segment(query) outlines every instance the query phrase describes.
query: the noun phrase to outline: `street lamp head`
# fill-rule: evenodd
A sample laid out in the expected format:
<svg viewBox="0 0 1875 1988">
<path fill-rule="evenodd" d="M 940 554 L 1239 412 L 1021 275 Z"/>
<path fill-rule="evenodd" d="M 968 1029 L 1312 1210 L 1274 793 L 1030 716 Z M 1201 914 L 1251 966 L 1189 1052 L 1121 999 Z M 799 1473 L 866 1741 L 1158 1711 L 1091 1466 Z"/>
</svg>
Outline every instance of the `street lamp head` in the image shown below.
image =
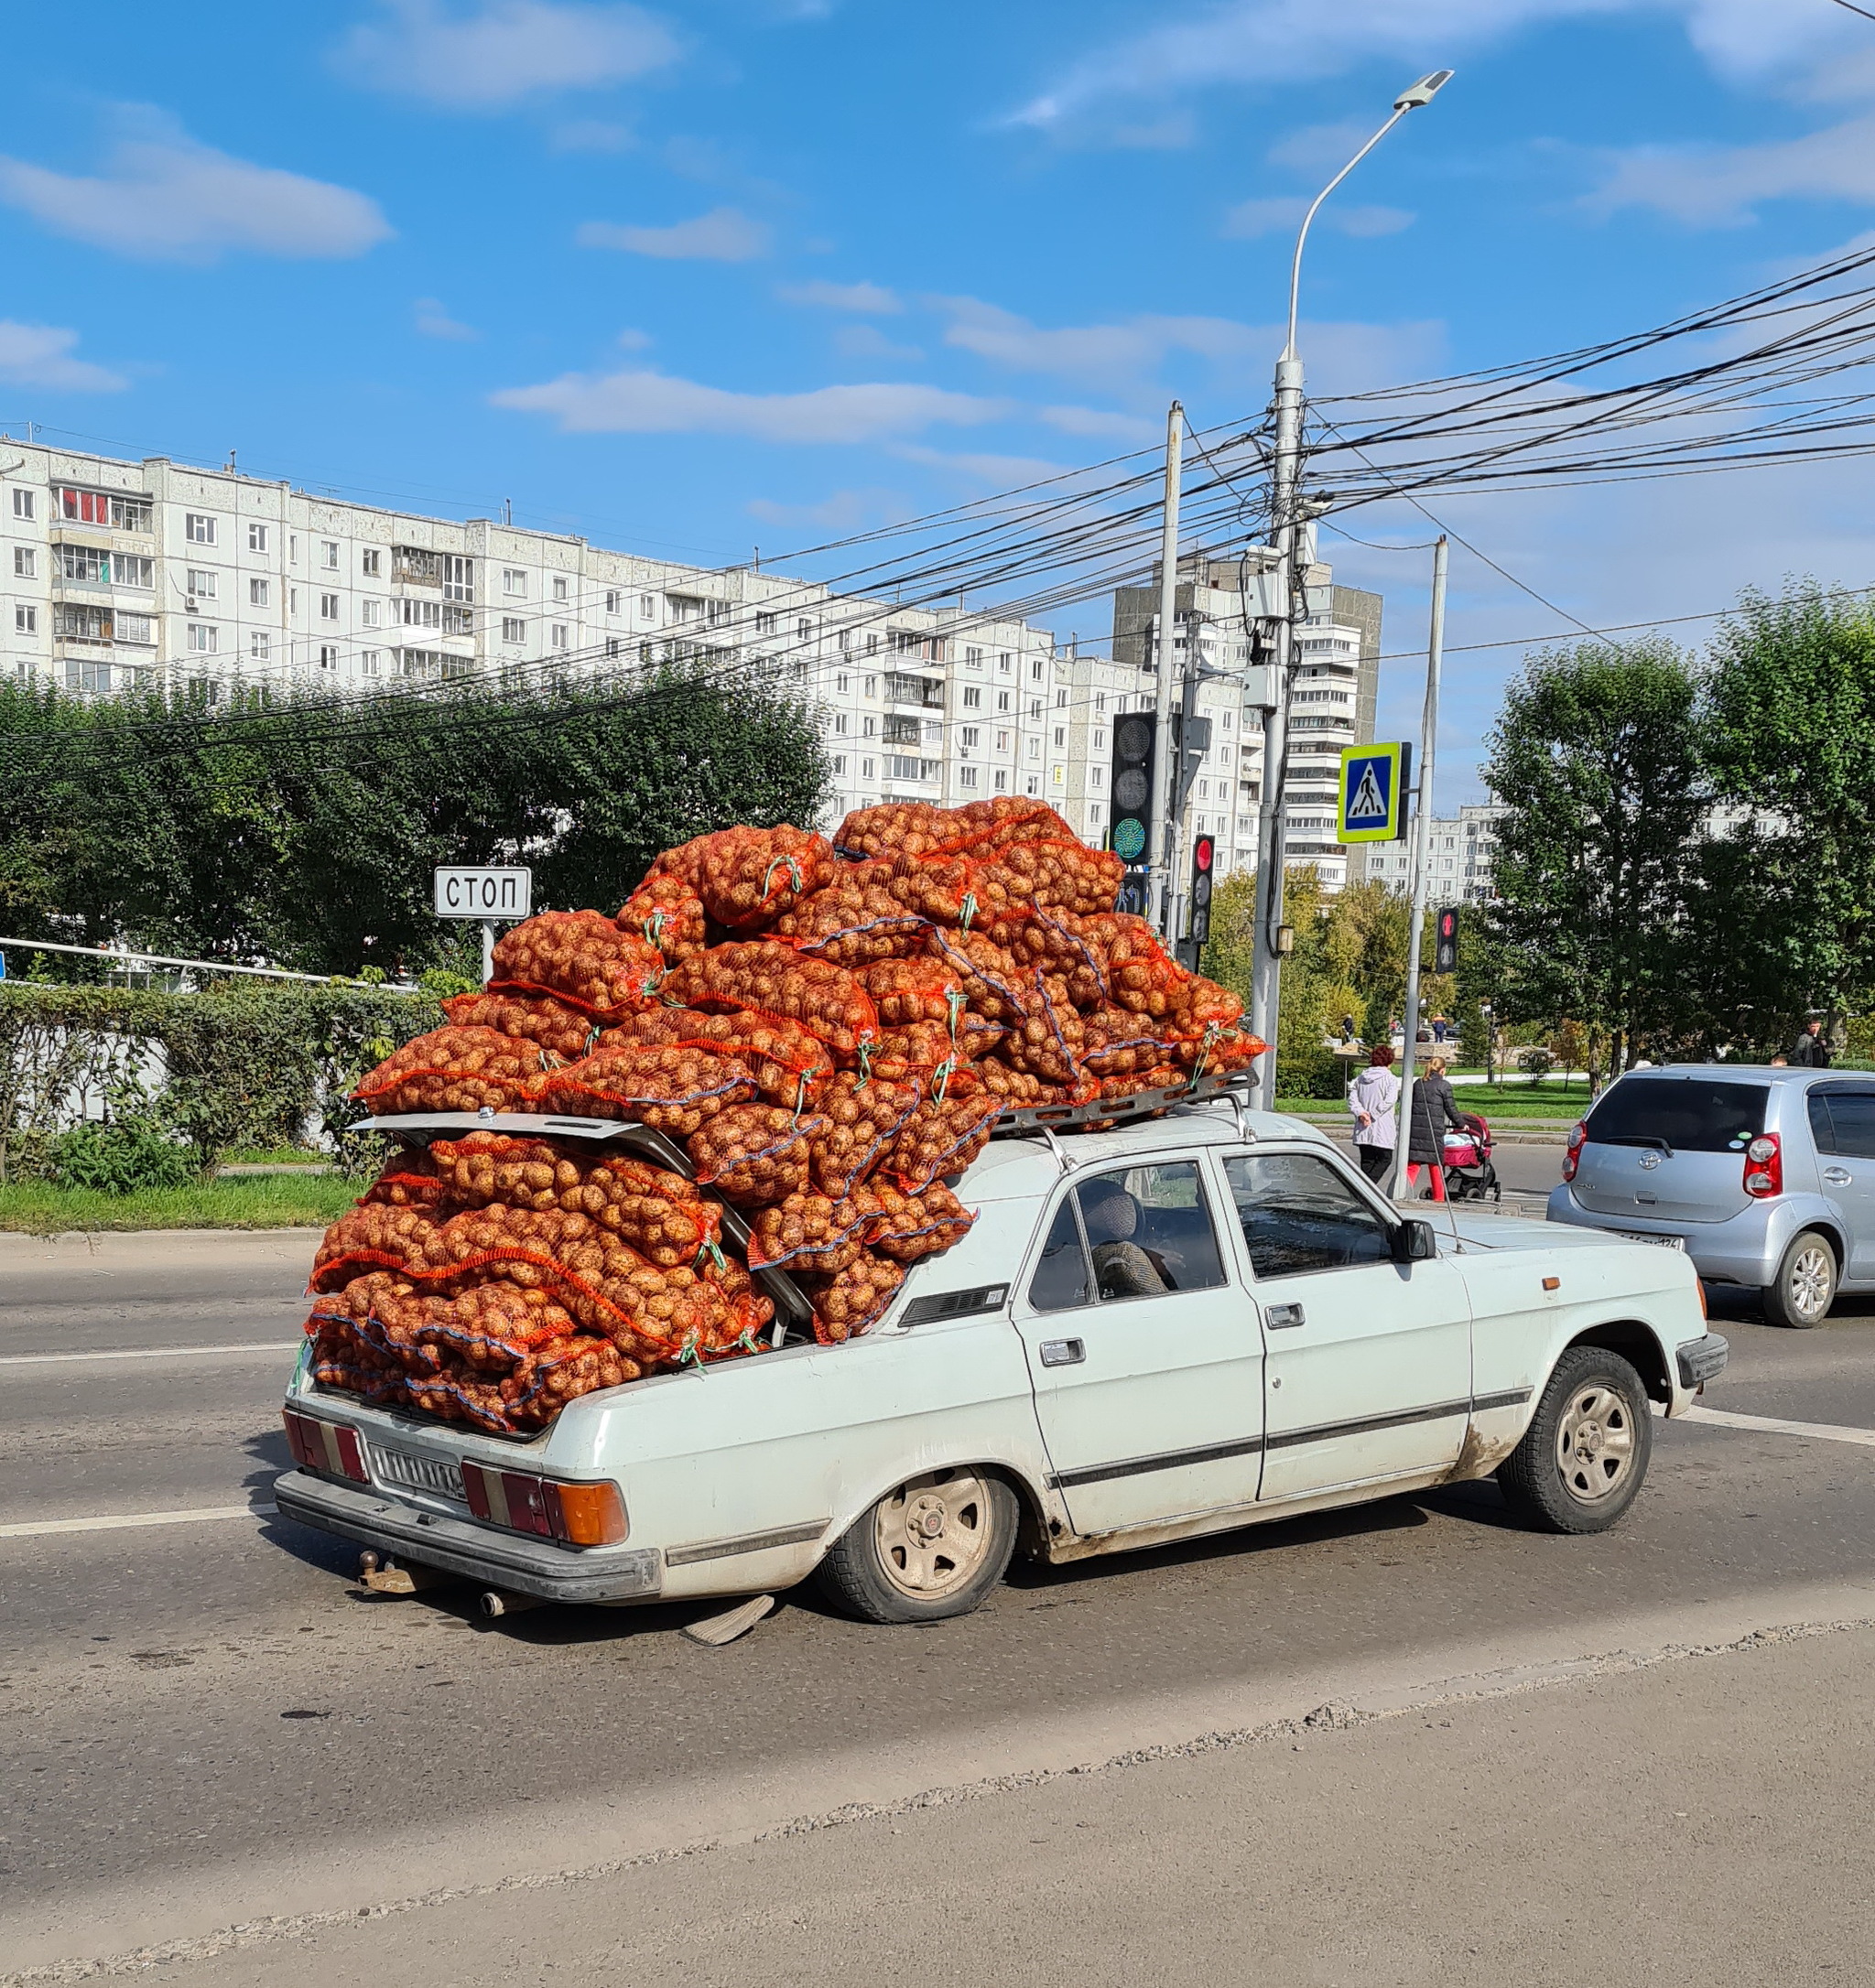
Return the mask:
<svg viewBox="0 0 1875 1988">
<path fill-rule="evenodd" d="M 1396 113 L 1403 113 L 1426 105 L 1456 73 L 1450 69 L 1433 71 L 1422 78 L 1395 99 L 1393 108 Z"/>
</svg>

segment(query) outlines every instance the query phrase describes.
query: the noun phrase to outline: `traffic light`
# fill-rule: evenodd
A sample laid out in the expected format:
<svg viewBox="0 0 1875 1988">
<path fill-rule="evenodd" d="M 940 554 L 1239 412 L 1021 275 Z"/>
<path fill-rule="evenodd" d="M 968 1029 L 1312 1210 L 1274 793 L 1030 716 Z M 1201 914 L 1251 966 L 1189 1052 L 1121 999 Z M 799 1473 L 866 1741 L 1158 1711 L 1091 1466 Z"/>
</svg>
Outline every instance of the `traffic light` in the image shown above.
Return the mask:
<svg viewBox="0 0 1875 1988">
<path fill-rule="evenodd" d="M 1451 974 L 1458 970 L 1458 950 L 1459 910 L 1455 905 L 1439 909 L 1436 913 L 1434 971 L 1442 974 Z"/>
<path fill-rule="evenodd" d="M 1200 947 L 1208 941 L 1215 856 L 1215 838 L 1209 835 L 1199 835 L 1194 838 L 1192 861 L 1190 937 L 1195 947 Z"/>
<path fill-rule="evenodd" d="M 1113 729 L 1113 758 L 1111 781 L 1111 849 L 1130 866 L 1151 863 L 1154 838 L 1151 816 L 1157 729 L 1156 713 L 1131 712 L 1118 715 Z"/>
</svg>

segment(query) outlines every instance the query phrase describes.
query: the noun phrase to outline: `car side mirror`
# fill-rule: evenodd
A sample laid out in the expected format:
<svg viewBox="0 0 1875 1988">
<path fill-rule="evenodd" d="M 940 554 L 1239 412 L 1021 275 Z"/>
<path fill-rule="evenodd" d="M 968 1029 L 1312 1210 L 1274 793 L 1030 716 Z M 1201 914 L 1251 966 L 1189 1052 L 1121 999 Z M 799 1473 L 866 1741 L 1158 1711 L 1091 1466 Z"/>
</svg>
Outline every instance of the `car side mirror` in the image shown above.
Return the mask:
<svg viewBox="0 0 1875 1988">
<path fill-rule="evenodd" d="M 1393 1230 L 1393 1256 L 1395 1262 L 1404 1263 L 1436 1259 L 1438 1252 L 1436 1234 L 1430 1223 L 1418 1219 L 1405 1219 Z"/>
</svg>

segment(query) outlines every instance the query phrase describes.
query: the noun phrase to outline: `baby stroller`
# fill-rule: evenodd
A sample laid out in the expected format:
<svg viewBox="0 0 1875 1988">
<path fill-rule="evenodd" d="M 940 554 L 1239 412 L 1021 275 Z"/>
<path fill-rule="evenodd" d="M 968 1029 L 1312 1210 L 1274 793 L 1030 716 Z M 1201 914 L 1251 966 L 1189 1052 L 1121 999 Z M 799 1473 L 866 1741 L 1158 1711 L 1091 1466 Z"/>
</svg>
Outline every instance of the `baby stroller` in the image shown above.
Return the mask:
<svg viewBox="0 0 1875 1988">
<path fill-rule="evenodd" d="M 1488 1123 L 1476 1114 L 1461 1114 L 1465 1130 L 1447 1129 L 1442 1136 L 1443 1163 L 1447 1196 L 1452 1201 L 1483 1201 L 1488 1197 L 1501 1203 L 1502 1190 L 1491 1158 L 1492 1141 Z"/>
</svg>

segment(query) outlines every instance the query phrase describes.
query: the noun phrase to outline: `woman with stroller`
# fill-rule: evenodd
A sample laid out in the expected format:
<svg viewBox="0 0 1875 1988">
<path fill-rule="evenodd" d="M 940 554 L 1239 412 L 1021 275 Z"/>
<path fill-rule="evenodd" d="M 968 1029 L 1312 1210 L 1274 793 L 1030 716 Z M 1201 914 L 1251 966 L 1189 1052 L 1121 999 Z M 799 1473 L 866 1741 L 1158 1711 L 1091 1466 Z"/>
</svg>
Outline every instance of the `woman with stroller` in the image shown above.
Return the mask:
<svg viewBox="0 0 1875 1988">
<path fill-rule="evenodd" d="M 1349 1092 L 1349 1106 L 1355 1121 L 1353 1140 L 1359 1162 L 1369 1180 L 1383 1182 L 1392 1164 L 1397 1138 L 1396 1112 L 1401 1086 L 1400 1080 L 1391 1068 L 1395 1057 L 1392 1046 L 1382 1043 L 1371 1050 L 1369 1065 L 1357 1075 Z"/>
<path fill-rule="evenodd" d="M 1442 1137 L 1447 1126 L 1462 1132 L 1470 1130 L 1469 1121 L 1458 1111 L 1451 1085 L 1446 1075 L 1447 1054 L 1436 1048 L 1427 1058 L 1425 1075 L 1415 1078 L 1413 1092 L 1406 1178 L 1409 1183 L 1416 1183 L 1422 1164 L 1429 1169 L 1429 1197 L 1441 1204 L 1447 1200 Z"/>
</svg>

